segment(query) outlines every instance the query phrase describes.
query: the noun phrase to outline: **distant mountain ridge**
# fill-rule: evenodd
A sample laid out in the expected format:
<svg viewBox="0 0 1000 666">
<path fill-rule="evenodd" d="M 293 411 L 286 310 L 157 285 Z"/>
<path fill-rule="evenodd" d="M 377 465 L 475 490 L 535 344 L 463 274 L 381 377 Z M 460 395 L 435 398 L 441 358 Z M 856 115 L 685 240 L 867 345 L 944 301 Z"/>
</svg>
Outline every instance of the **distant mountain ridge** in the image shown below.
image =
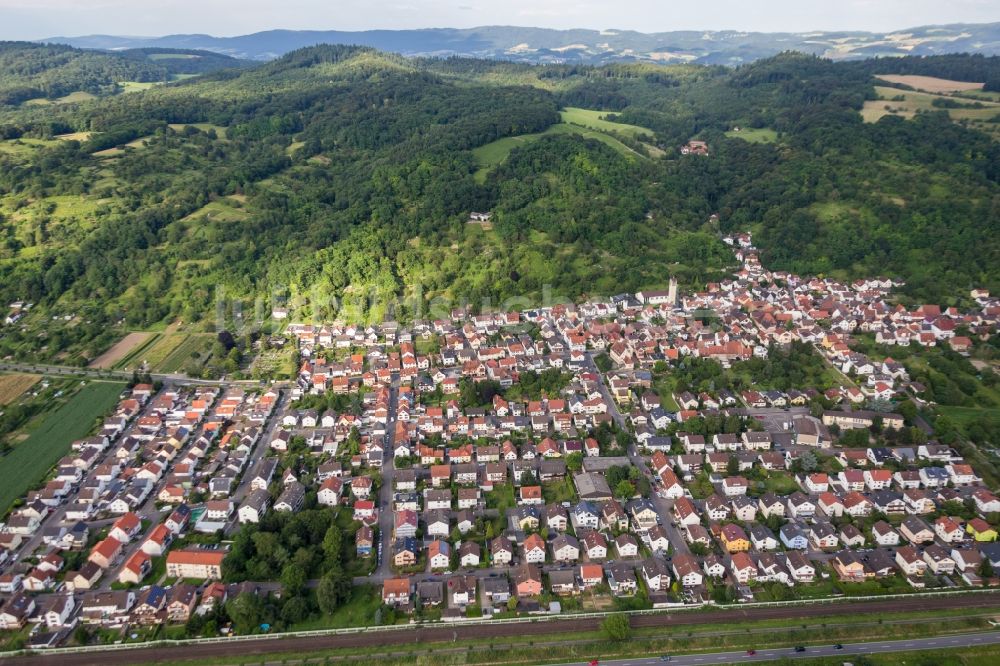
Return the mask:
<svg viewBox="0 0 1000 666">
<path fill-rule="evenodd" d="M 537 63 L 599 63 L 628 61 L 684 62 L 735 65 L 793 50 L 839 60 L 908 55 L 938 55 L 948 53 L 980 53 L 986 55 L 1000 55 L 1000 23 L 925 26 L 884 33 L 853 31 L 829 31 L 768 33 L 731 31 L 679 31 L 647 33 L 633 31 L 576 29 L 568 30 L 503 26 L 488 26 L 464 29 L 444 28 L 410 30 L 330 31 L 272 30 L 234 37 L 219 37 L 203 34 L 179 34 L 156 37 L 129 37 L 105 35 L 48 38 L 40 41 L 93 49 L 169 48 L 206 50 L 242 59 L 269 60 L 299 48 L 320 44 L 357 44 L 411 56 L 460 56 L 507 59 Z"/>
</svg>

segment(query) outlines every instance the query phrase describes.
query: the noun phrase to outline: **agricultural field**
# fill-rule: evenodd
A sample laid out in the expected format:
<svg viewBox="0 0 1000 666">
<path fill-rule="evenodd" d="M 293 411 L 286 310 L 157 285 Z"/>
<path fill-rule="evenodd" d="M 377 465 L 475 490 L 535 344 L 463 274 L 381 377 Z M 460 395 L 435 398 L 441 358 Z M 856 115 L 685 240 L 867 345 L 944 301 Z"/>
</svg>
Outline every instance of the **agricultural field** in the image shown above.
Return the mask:
<svg viewBox="0 0 1000 666">
<path fill-rule="evenodd" d="M 875 77 L 891 83 L 906 85 L 918 90 L 934 93 L 948 93 L 980 90 L 984 87 L 984 83 L 957 81 L 927 76 L 913 75 L 879 75 Z"/>
<path fill-rule="evenodd" d="M 865 101 L 861 113 L 865 122 L 875 122 L 887 114 L 909 119 L 920 113 L 937 112 L 945 111 L 953 121 L 967 123 L 972 127 L 991 134 L 996 138 L 1000 135 L 1000 128 L 993 120 L 1000 115 L 1000 103 L 984 100 L 971 100 L 954 96 L 902 90 L 897 88 L 874 86 L 879 99 Z"/>
<path fill-rule="evenodd" d="M 141 358 L 136 360 L 139 363 L 144 363 L 151 369 L 158 369 L 166 358 L 170 356 L 188 337 L 187 333 L 165 332 L 151 345 L 141 354 Z"/>
<path fill-rule="evenodd" d="M 209 354 L 215 337 L 210 334 L 185 334 L 182 342 L 172 349 L 172 351 L 156 364 L 150 363 L 151 368 L 155 371 L 166 373 L 179 373 L 192 364 L 200 367 Z"/>
<path fill-rule="evenodd" d="M 41 375 L 23 374 L 10 374 L 8 375 L 0 375 L 0 405 L 7 405 L 17 399 L 26 391 L 41 379 Z"/>
<path fill-rule="evenodd" d="M 90 382 L 85 385 L 64 405 L 45 416 L 41 424 L 25 439 L 19 443 L 4 457 L 0 466 L 0 512 L 5 513 L 14 501 L 40 482 L 52 467 L 69 449 L 71 442 L 87 435 L 93 428 L 97 419 L 114 407 L 125 384 L 110 382 Z"/>
<path fill-rule="evenodd" d="M 136 349 L 146 343 L 153 334 L 146 332 L 133 332 L 128 334 L 106 351 L 92 361 L 88 367 L 95 368 L 107 369 L 115 367 L 118 363 L 126 358 Z"/>
</svg>

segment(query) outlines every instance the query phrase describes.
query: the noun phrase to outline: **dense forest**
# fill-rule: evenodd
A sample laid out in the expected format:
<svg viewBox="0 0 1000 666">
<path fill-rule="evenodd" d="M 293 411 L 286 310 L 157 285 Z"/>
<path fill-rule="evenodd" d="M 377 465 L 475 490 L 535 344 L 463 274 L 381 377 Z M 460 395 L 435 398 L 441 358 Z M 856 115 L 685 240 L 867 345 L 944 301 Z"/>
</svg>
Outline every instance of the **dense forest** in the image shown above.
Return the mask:
<svg viewBox="0 0 1000 666">
<path fill-rule="evenodd" d="M 238 68 L 249 64 L 227 56 L 203 51 L 174 49 L 131 49 L 113 53 L 76 49 L 63 45 L 16 42 L 0 42 L 0 106 L 17 105 L 30 100 L 49 100 L 80 93 L 97 96 L 120 92 L 124 82 L 143 83 L 167 82 L 177 75 L 194 75 L 227 68 Z"/>
<path fill-rule="evenodd" d="M 418 317 L 440 302 L 468 301 L 476 309 L 511 302 L 521 307 L 552 297 L 575 299 L 665 285 L 671 273 L 691 288 L 725 275 L 733 262 L 719 235 L 751 228 L 771 268 L 848 277 L 884 274 L 907 281 L 902 298 L 955 304 L 974 286 L 1000 291 L 998 215 L 1000 196 L 1000 148 L 988 135 L 950 119 L 945 110 L 864 122 L 859 110 L 874 97 L 873 73 L 921 73 L 983 81 L 1000 75 L 997 58 L 950 56 L 841 63 L 790 53 L 735 69 L 681 65 L 539 66 L 463 59 L 411 60 L 360 47 L 318 46 L 252 68 L 194 69 L 183 79 L 136 92 L 74 103 L 0 106 L 0 298 L 36 304 L 28 318 L 0 330 L 0 354 L 84 362 L 108 345 L 112 333 L 175 321 L 214 323 L 219 299 L 282 299 L 296 303 L 298 315 L 369 319 Z M 152 53 L 115 56 L 116 71 L 69 80 L 58 61 L 110 57 L 61 47 L 23 47 L 47 65 L 28 73 L 15 44 L 0 49 L 0 90 L 13 90 L 28 76 L 44 97 L 130 80 L 162 80 L 163 59 Z M 581 127 L 566 108 L 608 111 L 598 129 Z M 710 156 L 681 156 L 679 147 L 693 137 L 708 141 Z M 468 224 L 469 211 L 493 210 L 491 225 Z"/>
</svg>

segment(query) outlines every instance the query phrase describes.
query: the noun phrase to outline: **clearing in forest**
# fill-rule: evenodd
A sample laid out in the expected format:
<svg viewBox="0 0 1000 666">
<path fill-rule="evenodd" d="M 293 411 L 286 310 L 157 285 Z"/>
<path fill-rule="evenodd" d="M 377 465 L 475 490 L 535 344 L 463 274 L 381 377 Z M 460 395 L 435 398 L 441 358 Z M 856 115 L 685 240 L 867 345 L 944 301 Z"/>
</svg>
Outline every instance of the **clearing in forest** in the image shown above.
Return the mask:
<svg viewBox="0 0 1000 666">
<path fill-rule="evenodd" d="M 984 87 L 984 83 L 956 81 L 934 77 L 915 75 L 877 75 L 876 78 L 892 83 L 907 85 L 915 89 L 933 93 L 947 93 L 980 90 Z"/>
</svg>

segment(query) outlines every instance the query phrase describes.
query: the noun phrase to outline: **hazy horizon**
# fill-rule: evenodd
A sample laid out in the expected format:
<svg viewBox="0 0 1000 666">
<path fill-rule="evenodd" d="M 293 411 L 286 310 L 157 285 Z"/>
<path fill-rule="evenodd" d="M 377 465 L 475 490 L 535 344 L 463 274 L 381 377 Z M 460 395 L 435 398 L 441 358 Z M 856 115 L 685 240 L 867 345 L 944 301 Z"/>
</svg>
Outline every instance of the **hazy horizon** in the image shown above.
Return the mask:
<svg viewBox="0 0 1000 666">
<path fill-rule="evenodd" d="M 947 5 L 931 0 L 846 0 L 842 3 L 819 6 L 794 0 L 771 0 L 755 5 L 729 0 L 706 0 L 696 5 L 659 2 L 652 0 L 628 0 L 611 5 L 583 0 L 509 0 L 502 4 L 471 0 L 346 0 L 331 8 L 324 0 L 286 0 L 278 4 L 265 0 L 61 0 L 0 0 L 0 39 L 29 40 L 97 34 L 153 37 L 183 32 L 225 37 L 278 29 L 363 31 L 500 26 L 561 29 L 632 30 L 646 33 L 685 30 L 767 32 L 857 31 L 886 32 L 926 25 L 962 23 L 986 23 L 1000 21 L 1000 3 L 983 0 L 955 0 Z"/>
</svg>

